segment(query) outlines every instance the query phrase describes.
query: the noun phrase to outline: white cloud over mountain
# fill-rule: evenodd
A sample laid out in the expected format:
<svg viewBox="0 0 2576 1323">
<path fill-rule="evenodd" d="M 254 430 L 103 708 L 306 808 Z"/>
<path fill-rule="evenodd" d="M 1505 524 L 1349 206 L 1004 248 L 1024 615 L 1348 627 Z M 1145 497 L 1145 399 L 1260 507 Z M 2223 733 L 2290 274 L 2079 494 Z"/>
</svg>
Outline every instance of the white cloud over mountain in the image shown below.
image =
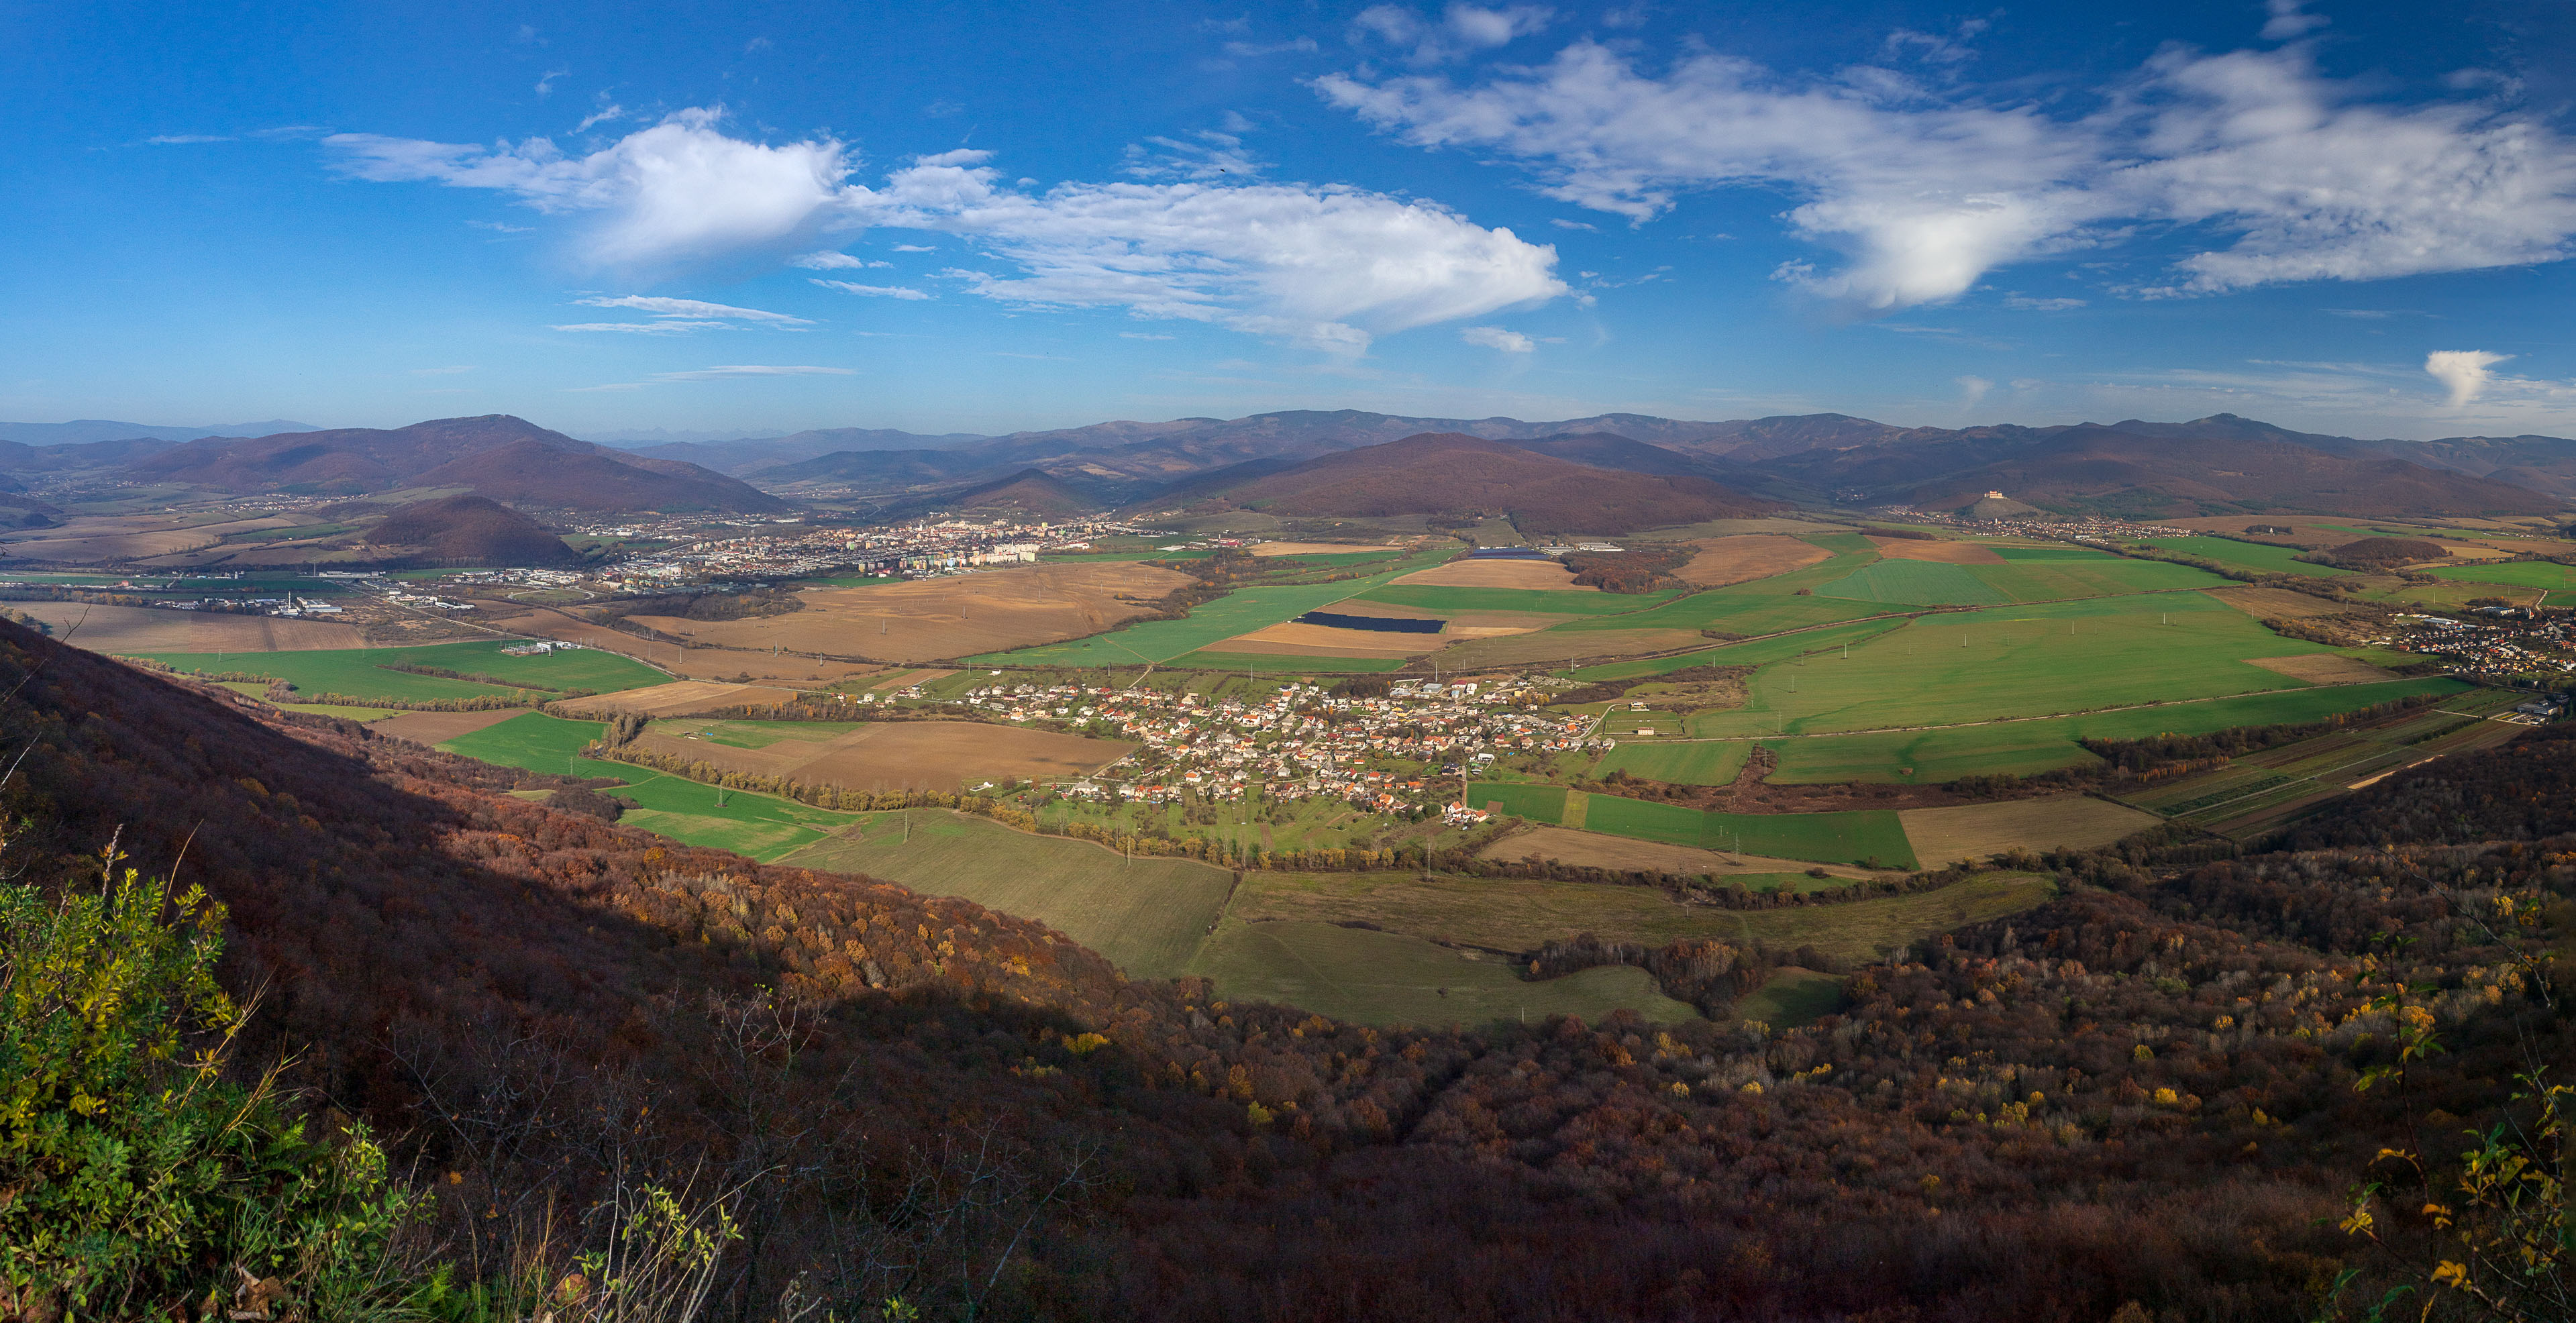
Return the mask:
<svg viewBox="0 0 2576 1323">
<path fill-rule="evenodd" d="M 2502 102 L 2466 98 L 2402 105 L 2363 101 L 2365 89 L 2320 75 L 2305 44 L 2215 55 L 2170 48 L 2104 95 L 2102 108 L 2078 117 L 1964 90 L 1934 90 L 1889 69 L 1844 70 L 1837 78 L 1791 78 L 1721 52 L 1688 52 L 1655 74 L 1626 50 L 1583 39 L 1538 67 L 1490 69 L 1482 76 L 1330 74 L 1314 82 L 1322 98 L 1409 144 L 1519 161 L 1546 196 L 1647 223 L 1690 193 L 1741 187 L 1790 190 L 1801 200 L 1785 217 L 1796 235 L 1842 254 L 1841 263 L 1789 263 L 1779 277 L 1863 310 L 1884 311 L 1955 298 L 1996 267 L 2055 253 L 2118 244 L 2139 226 L 2172 228 L 2205 244 L 2137 294 L 2211 293 L 2285 281 L 2376 278 L 2560 259 L 2576 226 L 2576 143 Z"/>
</svg>

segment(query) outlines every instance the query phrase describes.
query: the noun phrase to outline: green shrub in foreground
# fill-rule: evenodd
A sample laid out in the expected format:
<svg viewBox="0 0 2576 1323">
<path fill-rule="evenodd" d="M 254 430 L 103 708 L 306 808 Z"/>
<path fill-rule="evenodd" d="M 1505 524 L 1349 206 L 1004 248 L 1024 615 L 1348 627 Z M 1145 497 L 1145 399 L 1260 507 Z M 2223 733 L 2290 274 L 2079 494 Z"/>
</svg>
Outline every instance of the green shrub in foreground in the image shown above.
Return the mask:
<svg viewBox="0 0 2576 1323">
<path fill-rule="evenodd" d="M 100 894 L 67 893 L 52 901 L 28 886 L 0 885 L 0 1206 L 0 1316 L 80 1321 L 134 1317 L 349 1318 L 400 1313 L 401 1285 L 385 1280 L 391 1234 L 420 1214 L 420 1199 L 385 1178 L 385 1157 L 362 1131 L 337 1144 L 312 1137 L 280 1107 L 273 1073 L 248 1087 L 221 1078 L 225 1049 L 241 1015 L 212 976 L 221 948 L 222 910 L 194 887 L 179 896 L 127 869 L 119 879 L 111 854 Z M 219 1035 L 209 1050 L 189 1046 L 198 1035 Z"/>
</svg>

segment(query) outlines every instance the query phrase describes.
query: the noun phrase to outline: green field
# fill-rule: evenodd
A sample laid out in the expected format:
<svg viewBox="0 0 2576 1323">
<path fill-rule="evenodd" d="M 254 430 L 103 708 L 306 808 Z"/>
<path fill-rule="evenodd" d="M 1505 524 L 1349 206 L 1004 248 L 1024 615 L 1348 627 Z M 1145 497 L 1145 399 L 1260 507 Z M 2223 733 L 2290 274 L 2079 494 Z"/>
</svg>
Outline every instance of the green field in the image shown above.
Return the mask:
<svg viewBox="0 0 2576 1323">
<path fill-rule="evenodd" d="M 539 772 L 620 779 L 628 783 L 605 792 L 634 806 L 619 821 L 690 844 L 728 849 L 768 863 L 812 843 L 855 817 L 761 794 L 724 789 L 620 763 L 581 758 L 578 753 L 604 729 L 603 723 L 560 719 L 532 711 L 438 745 L 440 749 L 487 762 Z"/>
<path fill-rule="evenodd" d="M 2349 572 L 2294 559 L 2301 551 L 2297 548 L 2251 543 L 2216 537 L 2195 536 L 2191 537 L 2154 539 L 2147 544 L 2163 551 L 2205 559 L 2234 568 L 2253 572 L 2326 577 L 2340 576 Z"/>
<path fill-rule="evenodd" d="M 2004 560 L 2014 562 L 2118 562 L 2121 558 L 2107 551 L 2068 544 L 2021 545 L 1987 544 L 1989 549 Z"/>
<path fill-rule="evenodd" d="M 1414 585 L 1392 585 L 1361 594 L 1362 600 L 1417 609 L 1433 616 L 1469 612 L 1512 612 L 1569 616 L 1614 616 L 1648 610 L 1677 596 L 1674 590 L 1639 595 L 1559 589 L 1527 589 Z"/>
<path fill-rule="evenodd" d="M 1653 1023 L 1675 1023 L 1699 1018 L 1694 1008 L 1664 996 L 1644 971 L 1628 966 L 1601 967 L 1545 982 L 1524 981 L 1510 962 L 1488 955 L 1456 951 L 1417 937 L 1316 922 L 1229 922 L 1211 936 L 1190 971 L 1213 979 L 1219 992 L 1228 998 L 1270 1001 L 1365 1025 L 1471 1025 L 1569 1014 L 1597 1023 L 1619 1008 L 1634 1009 Z"/>
<path fill-rule="evenodd" d="M 1836 654 L 1768 665 L 1751 679 L 1747 707 L 1692 717 L 1692 735 L 1749 736 L 1937 726 L 2300 687 L 2306 683 L 2247 663 L 2245 659 L 2331 652 L 2325 647 L 2275 635 L 2244 614 L 2200 593 L 2175 593 L 2040 604 L 1926 616 L 1853 647 L 1848 658 Z"/>
<path fill-rule="evenodd" d="M 2413 694 L 2456 692 L 2469 686 L 2440 676 L 2365 685 L 2304 687 L 2238 697 L 1934 730 L 1897 731 L 1764 741 L 1780 761 L 1770 780 L 1784 784 L 1858 781 L 1932 785 L 1969 775 L 1999 773 L 2026 775 L 2095 761 L 2075 741 L 2081 738 L 2134 739 L 2163 733 L 2198 734 L 2242 726 L 2304 723 Z"/>
<path fill-rule="evenodd" d="M 1625 740 L 1595 763 L 1591 775 L 1598 777 L 1615 770 L 1654 780 L 1683 784 L 1722 785 L 1731 783 L 1741 771 L 1753 746 L 1747 741 L 1712 741 L 1677 743 L 1661 743 Z"/>
<path fill-rule="evenodd" d="M 1783 949 L 1812 944 L 1836 958 L 1871 959 L 1948 929 L 2028 909 L 2054 893 L 2051 879 L 2027 874 L 1984 874 L 1933 892 L 1817 906 L 1761 910 L 1734 910 L 1676 902 L 1659 889 L 1510 877 L 1480 878 L 1406 872 L 1283 874 L 1249 873 L 1229 909 L 1228 929 L 1242 923 L 1268 928 L 1274 923 L 1343 924 L 1358 922 L 1429 941 L 1511 952 L 1531 951 L 1548 941 L 1588 930 L 1605 939 L 1659 946 L 1681 939 L 1711 938 Z"/>
<path fill-rule="evenodd" d="M 2545 561 L 2526 561 L 2437 567 L 2420 571 L 2442 579 L 2554 590 L 2576 590 L 2576 567 Z"/>
<path fill-rule="evenodd" d="M 1741 634 L 1760 635 L 1885 613 L 1886 606 L 1818 595 L 1798 597 L 1800 588 L 1821 595 L 1825 586 L 1845 578 L 1877 558 L 1874 550 L 1846 550 L 1819 564 L 1769 578 L 1691 594 L 1635 614 L 1580 620 L 1554 627 L 1554 632 L 1620 629 L 1722 629 Z M 1825 535 L 1805 539 L 1822 545 L 1841 538 L 1868 544 L 1856 535 Z"/>
<path fill-rule="evenodd" d="M 1846 577 L 1817 590 L 1818 595 L 1868 602 L 1926 605 L 2001 605 L 2013 599 L 1957 565 L 1915 560 L 1888 560 L 1868 564 Z"/>
<path fill-rule="evenodd" d="M 1843 979 L 1816 971 L 1782 971 L 1771 978 L 1760 989 L 1737 1000 L 1731 1009 L 1734 1018 L 1759 1021 L 1778 1029 L 1799 1027 L 1840 1009 L 1845 1001 Z"/>
<path fill-rule="evenodd" d="M 779 860 L 787 865 L 872 876 L 927 894 L 962 897 L 1001 912 L 1041 921 L 1111 960 L 1134 978 L 1168 978 L 1184 973 L 1225 904 L 1232 881 L 1229 870 L 1191 860 L 1143 858 L 1130 860 L 1094 843 L 1022 833 L 973 816 L 937 810 L 911 810 L 908 842 L 902 811 L 862 815 L 854 826 Z"/>
<path fill-rule="evenodd" d="M 1760 665 L 1805 654 L 1843 647 L 1906 624 L 1903 618 L 1887 618 L 1837 626 L 1817 628 L 1734 644 L 1720 644 L 1707 649 L 1660 658 L 1583 667 L 1566 673 L 1576 680 L 1593 681 L 1651 676 L 1702 665 L 1723 666 Z"/>
<path fill-rule="evenodd" d="M 1249 671 L 1267 674 L 1300 673 L 1368 673 L 1400 670 L 1406 662 L 1401 658 L 1382 658 L 1241 654 L 1200 651 L 1173 658 L 1167 664 L 1173 668 L 1227 671 Z"/>
<path fill-rule="evenodd" d="M 1586 830 L 1707 849 L 1856 865 L 1872 858 L 1889 867 L 1913 868 L 1917 862 L 1897 814 L 1883 810 L 1795 814 L 1732 814 L 1596 794 L 1587 796 Z"/>
<path fill-rule="evenodd" d="M 543 655 L 516 657 L 502 655 L 503 641 L 479 641 L 410 647 L 249 653 L 153 653 L 140 655 L 183 670 L 234 671 L 282 678 L 304 692 L 345 694 L 353 697 L 417 700 L 483 697 L 514 692 L 507 688 L 383 669 L 389 664 L 427 666 L 478 674 L 558 690 L 582 689 L 610 692 L 667 683 L 671 676 L 618 654 L 593 649 L 559 650 Z"/>
<path fill-rule="evenodd" d="M 1567 791 L 1563 786 L 1537 784 L 1474 782 L 1469 786 L 1468 801 L 1473 808 L 1493 810 L 1532 821 L 1557 824 L 1563 820 Z"/>
<path fill-rule="evenodd" d="M 1144 621 L 1126 628 L 1084 638 L 965 659 L 972 664 L 1083 667 L 1114 667 L 1171 661 L 1225 639 L 1282 622 L 1352 596 L 1366 593 L 1424 565 L 1408 562 L 1379 575 L 1322 584 L 1241 588 L 1193 608 L 1185 619 Z"/>
<path fill-rule="evenodd" d="M 2152 560 L 2130 559 L 2087 553 L 2089 558 L 2041 560 L 1964 567 L 1973 576 L 2013 602 L 2036 602 L 2177 590 L 2227 587 L 2233 582 L 2193 567 Z"/>
</svg>

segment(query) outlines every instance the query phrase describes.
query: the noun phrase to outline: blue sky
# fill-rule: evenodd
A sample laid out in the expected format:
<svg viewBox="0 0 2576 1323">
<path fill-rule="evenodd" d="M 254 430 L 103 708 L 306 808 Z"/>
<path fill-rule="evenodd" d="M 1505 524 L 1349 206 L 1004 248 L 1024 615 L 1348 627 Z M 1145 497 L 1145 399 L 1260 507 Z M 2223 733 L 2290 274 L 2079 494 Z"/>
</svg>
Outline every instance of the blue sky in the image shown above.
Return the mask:
<svg viewBox="0 0 2576 1323">
<path fill-rule="evenodd" d="M 2187 418 L 2221 410 L 2365 437 L 2575 431 L 2576 25 L 2564 4 L 2187 3 L 1963 9 L 1911 3 L 1510 5 L 78 4 L 0 6 L 0 76 L 17 92 L 0 329 L 0 418 L 204 423 L 282 416 L 341 426 L 504 411 L 581 435 L 650 428 L 744 434 L 829 425 L 982 431 L 1305 407 L 1544 419 L 1619 409 L 1705 419 L 1833 410 L 1916 424 Z"/>
</svg>

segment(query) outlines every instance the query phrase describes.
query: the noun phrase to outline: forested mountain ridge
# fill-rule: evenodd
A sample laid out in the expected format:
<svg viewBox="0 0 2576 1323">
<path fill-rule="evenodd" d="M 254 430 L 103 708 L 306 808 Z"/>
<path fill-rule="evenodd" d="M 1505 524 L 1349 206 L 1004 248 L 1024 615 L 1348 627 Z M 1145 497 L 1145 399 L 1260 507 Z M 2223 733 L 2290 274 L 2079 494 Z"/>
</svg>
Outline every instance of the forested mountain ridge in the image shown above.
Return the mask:
<svg viewBox="0 0 2576 1323">
<path fill-rule="evenodd" d="M 23 762 L 4 787 L 12 864 L 50 885 L 79 885 L 114 832 L 139 864 L 203 883 L 231 909 L 227 985 L 266 989 L 244 1061 L 287 1055 L 314 1103 L 371 1120 L 434 1185 L 449 1243 L 497 1251 L 546 1212 L 586 1208 L 616 1167 L 747 1183 L 717 1305 L 765 1318 L 794 1279 L 850 1316 L 899 1294 L 927 1317 L 2104 1320 L 2134 1301 L 2154 1320 L 2305 1317 L 2342 1264 L 2372 1265 L 2332 1222 L 2377 1148 L 2404 1139 L 2407 1115 L 2490 1116 L 2525 1043 L 2564 1060 L 2566 1028 L 2485 921 L 2501 892 L 2568 898 L 2572 840 L 2419 845 L 2401 818 L 2390 839 L 2200 863 L 2191 847 L 2055 856 L 2063 898 L 1854 972 L 1845 1009 L 1806 1029 L 1561 1020 L 1475 1032 L 1361 1030 L 1282 1008 L 1228 1004 L 1197 983 L 1139 983 L 1040 926 L 865 880 L 760 865 L 500 794 L 548 780 L 438 754 L 323 718 L 285 718 L 216 688 L 177 685 L 0 625 L 0 737 Z M 2576 740 L 2544 738 L 2415 770 L 2362 794 L 2390 805 L 2576 765 Z M 2391 1055 L 2390 986 L 2410 984 L 2452 1049 L 2396 1089 L 2352 1087 Z M 945 1219 L 906 1214 L 949 1208 L 970 1184 L 995 1202 Z M 1744 955 L 1710 942 L 1687 954 L 1707 969 Z"/>
</svg>

